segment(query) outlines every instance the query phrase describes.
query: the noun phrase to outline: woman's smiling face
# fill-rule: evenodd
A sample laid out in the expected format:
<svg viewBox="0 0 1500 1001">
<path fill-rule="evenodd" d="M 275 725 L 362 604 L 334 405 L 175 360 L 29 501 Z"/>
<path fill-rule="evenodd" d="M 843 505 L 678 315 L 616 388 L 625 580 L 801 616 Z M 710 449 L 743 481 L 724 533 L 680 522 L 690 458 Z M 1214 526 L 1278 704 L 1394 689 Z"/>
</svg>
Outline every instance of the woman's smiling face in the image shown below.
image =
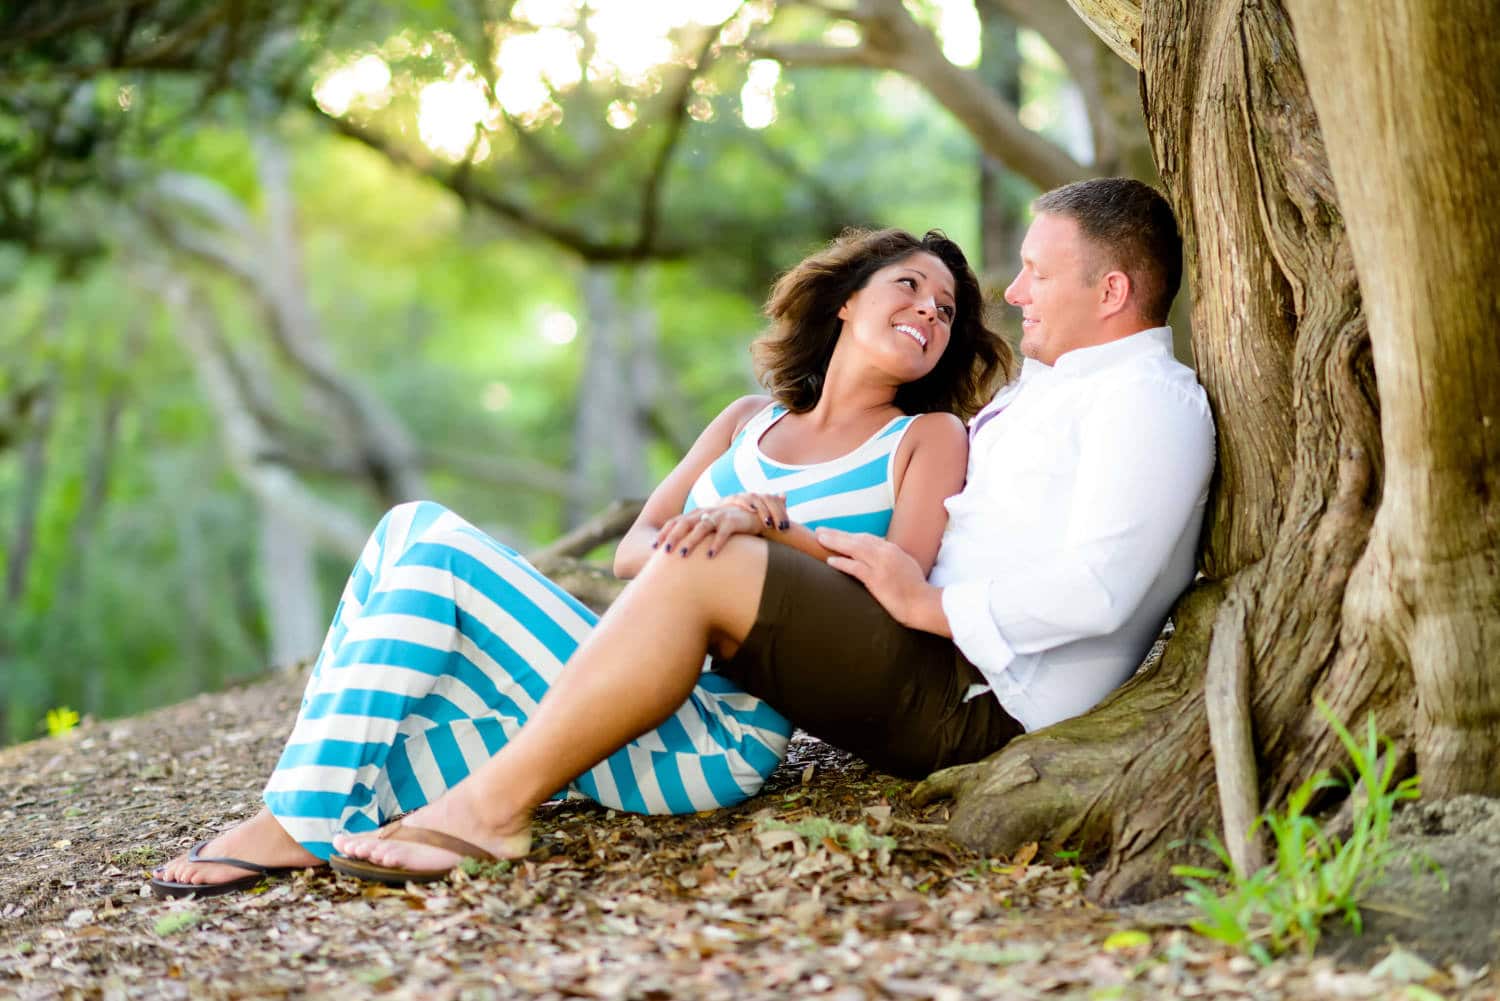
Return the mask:
<svg viewBox="0 0 1500 1001">
<path fill-rule="evenodd" d="M 918 251 L 873 273 L 864 286 L 851 295 L 837 315 L 844 323 L 841 339 L 848 337 L 871 353 L 878 364 L 904 383 L 917 380 L 932 370 L 948 345 L 956 307 L 954 278 L 946 265 L 931 253 Z"/>
</svg>

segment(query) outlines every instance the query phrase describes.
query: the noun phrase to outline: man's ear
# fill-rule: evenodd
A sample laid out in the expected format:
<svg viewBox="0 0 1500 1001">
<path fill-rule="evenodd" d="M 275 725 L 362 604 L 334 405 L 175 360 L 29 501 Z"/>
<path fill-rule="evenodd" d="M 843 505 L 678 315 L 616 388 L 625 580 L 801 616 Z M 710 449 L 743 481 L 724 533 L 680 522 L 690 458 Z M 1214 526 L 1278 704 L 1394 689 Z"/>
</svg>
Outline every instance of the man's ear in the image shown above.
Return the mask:
<svg viewBox="0 0 1500 1001">
<path fill-rule="evenodd" d="M 1131 279 L 1125 272 L 1116 270 L 1108 272 L 1103 278 L 1100 305 L 1104 316 L 1111 316 L 1124 310 L 1129 303 L 1132 290 Z"/>
</svg>

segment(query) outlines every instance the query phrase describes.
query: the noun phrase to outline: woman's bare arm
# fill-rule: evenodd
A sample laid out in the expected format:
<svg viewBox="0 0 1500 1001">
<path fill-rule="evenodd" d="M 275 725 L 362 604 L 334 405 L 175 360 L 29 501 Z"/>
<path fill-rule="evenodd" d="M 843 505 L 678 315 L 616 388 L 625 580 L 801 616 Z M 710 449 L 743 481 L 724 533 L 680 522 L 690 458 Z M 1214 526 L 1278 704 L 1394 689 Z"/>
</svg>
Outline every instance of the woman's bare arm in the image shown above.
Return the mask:
<svg viewBox="0 0 1500 1001">
<path fill-rule="evenodd" d="M 962 489 L 967 473 L 968 436 L 966 428 L 956 416 L 944 413 L 929 413 L 917 418 L 902 444 L 903 455 L 897 451 L 896 502 L 891 524 L 886 537 L 913 557 L 926 575 L 931 572 L 948 519 L 944 501 Z"/>
<path fill-rule="evenodd" d="M 613 567 L 615 575 L 625 580 L 639 573 L 653 553 L 652 545 L 662 525 L 682 511 L 695 481 L 711 464 L 729 448 L 735 435 L 747 421 L 771 402 L 770 397 L 755 395 L 740 398 L 723 410 L 704 430 L 687 453 L 651 494 L 638 517 L 617 546 Z"/>
</svg>

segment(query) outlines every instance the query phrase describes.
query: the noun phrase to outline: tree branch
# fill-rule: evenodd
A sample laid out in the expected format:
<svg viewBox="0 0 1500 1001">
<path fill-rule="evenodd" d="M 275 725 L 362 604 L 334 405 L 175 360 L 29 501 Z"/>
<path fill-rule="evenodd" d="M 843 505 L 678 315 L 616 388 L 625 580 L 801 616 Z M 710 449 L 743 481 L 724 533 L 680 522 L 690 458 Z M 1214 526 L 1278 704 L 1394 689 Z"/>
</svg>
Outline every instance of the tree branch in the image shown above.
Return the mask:
<svg viewBox="0 0 1500 1001">
<path fill-rule="evenodd" d="M 994 92 L 977 73 L 957 66 L 946 58 L 932 33 L 915 20 L 900 0 L 860 0 L 840 15 L 860 25 L 864 43 L 849 50 L 820 46 L 801 50 L 821 65 L 859 65 L 898 71 L 920 84 L 972 134 L 986 154 L 1045 190 L 1088 176 L 1089 172 L 1058 146 L 1022 125 L 1014 107 Z M 779 47 L 788 59 L 798 51 L 794 46 Z M 771 51 L 772 47 L 752 46 L 752 51 Z"/>
<path fill-rule="evenodd" d="M 581 557 L 599 546 L 622 536 L 639 515 L 643 505 L 641 500 L 621 499 L 615 501 L 605 509 L 551 543 L 531 553 L 529 559 L 540 568 L 568 558 Z"/>
<path fill-rule="evenodd" d="M 1154 181 L 1155 177 L 1140 107 L 1138 70 L 1118 58 L 1077 14 L 1059 4 L 1034 4 L 1021 0 L 981 0 L 984 7 L 1038 33 L 1060 57 L 1080 92 L 1089 118 L 1094 148 L 1094 167 L 1101 172 L 1127 174 Z"/>
<path fill-rule="evenodd" d="M 470 205 L 475 205 L 525 230 L 541 236 L 587 260 L 602 263 L 638 261 L 652 259 L 677 259 L 687 256 L 691 249 L 689 245 L 665 241 L 654 241 L 643 246 L 639 239 L 623 242 L 598 240 L 581 230 L 544 217 L 525 203 L 475 185 L 457 171 L 427 153 L 399 146 L 371 130 L 346 118 L 333 116 L 310 104 L 318 119 L 334 131 L 360 142 L 386 157 L 393 163 L 445 186 Z"/>
<path fill-rule="evenodd" d="M 560 558 L 540 562 L 532 561 L 543 574 L 596 612 L 601 613 L 617 598 L 628 582 L 615 577 L 605 568 L 573 558 Z"/>
<path fill-rule="evenodd" d="M 1142 6 L 1139 0 L 1067 0 L 1068 4 L 1088 26 L 1122 59 L 1134 69 L 1141 70 L 1141 54 Z"/>
<path fill-rule="evenodd" d="M 261 234 L 232 195 L 206 179 L 175 175 L 157 183 L 154 189 L 166 198 L 220 225 L 220 232 L 180 223 L 151 200 L 142 201 L 137 210 L 169 246 L 226 272 L 242 284 L 267 316 L 266 329 L 281 356 L 311 385 L 313 402 L 320 405 L 325 419 L 348 440 L 340 452 L 356 457 L 351 464 L 312 461 L 290 436 L 273 443 L 266 434 L 249 454 L 260 460 L 274 458 L 301 466 L 339 472 L 353 469 L 385 504 L 425 495 L 416 449 L 402 421 L 377 398 L 352 382 L 341 370 L 321 336 L 303 287 L 288 169 L 278 144 L 265 134 L 256 136 L 257 162 L 267 207 L 267 229 Z M 227 379 L 238 376 L 240 404 L 256 418 L 263 432 L 280 421 L 265 419 L 264 395 L 250 391 L 245 376 L 232 361 L 232 353 L 223 353 Z"/>
<path fill-rule="evenodd" d="M 659 231 L 661 192 L 672 156 L 679 143 L 687 121 L 687 110 L 692 94 L 692 83 L 708 58 L 717 40 L 719 28 L 706 32 L 706 37 L 693 61 L 682 70 L 679 83 L 665 114 L 666 135 L 657 150 L 646 178 L 641 200 L 639 229 L 636 245 L 640 248 L 648 248 L 655 243 Z"/>
<path fill-rule="evenodd" d="M 273 319 L 269 331 L 287 359 L 315 386 L 326 405 L 335 413 L 367 466 L 369 478 L 383 502 L 393 503 L 422 497 L 427 491 L 415 463 L 416 448 L 402 420 L 378 399 L 344 374 L 327 345 L 307 299 L 291 190 L 290 167 L 281 144 L 268 133 L 259 130 L 253 137 L 266 207 L 268 264 L 260 297 Z"/>
<path fill-rule="evenodd" d="M 420 452 L 419 461 L 424 469 L 443 468 L 469 479 L 499 487 L 517 487 L 557 496 L 565 496 L 572 486 L 569 475 L 544 463 L 517 457 L 488 457 L 465 451 L 427 447 Z"/>
<path fill-rule="evenodd" d="M 749 51 L 758 56 L 775 60 L 788 66 L 813 68 L 817 67 L 895 69 L 894 65 L 887 63 L 884 55 L 874 51 L 863 45 L 847 46 L 832 46 L 808 43 L 766 43 L 753 44 Z"/>
<path fill-rule="evenodd" d="M 25 18 L 26 13 L 41 11 L 43 4 L 19 4 L 14 8 L 15 20 L 8 24 L 0 22 L 6 30 L 0 33 L 0 52 L 26 48 L 36 41 L 51 39 L 82 28 L 88 28 L 105 22 L 122 11 L 133 13 L 141 4 L 141 0 L 107 0 L 101 3 L 79 9 L 66 9 L 44 24 L 38 21 L 27 24 Z"/>
<path fill-rule="evenodd" d="M 205 396 L 218 414 L 221 432 L 230 463 L 254 496 L 299 524 L 309 535 L 350 560 L 358 557 L 367 534 L 366 527 L 354 516 L 317 496 L 286 467 L 262 460 L 261 455 L 275 450 L 240 396 L 235 381 L 215 345 L 224 341 L 212 311 L 186 279 L 161 273 L 146 275 L 146 284 L 156 288 L 163 301 L 174 310 L 178 320 L 172 325 L 194 363 Z"/>
<path fill-rule="evenodd" d="M 1097 39 L 1076 13 L 1056 3 L 1037 4 L 1022 0 L 980 0 L 980 6 L 1003 14 L 1019 25 L 1029 28 L 1039 34 L 1070 68 L 1092 63 L 1092 51 Z"/>
<path fill-rule="evenodd" d="M 1205 679 L 1205 702 L 1224 829 L 1224 844 L 1239 875 L 1250 876 L 1265 864 L 1263 848 L 1252 830 L 1259 812 L 1259 793 L 1250 710 L 1250 653 L 1246 630 L 1245 598 L 1232 592 L 1217 611 L 1208 655 Z"/>
</svg>

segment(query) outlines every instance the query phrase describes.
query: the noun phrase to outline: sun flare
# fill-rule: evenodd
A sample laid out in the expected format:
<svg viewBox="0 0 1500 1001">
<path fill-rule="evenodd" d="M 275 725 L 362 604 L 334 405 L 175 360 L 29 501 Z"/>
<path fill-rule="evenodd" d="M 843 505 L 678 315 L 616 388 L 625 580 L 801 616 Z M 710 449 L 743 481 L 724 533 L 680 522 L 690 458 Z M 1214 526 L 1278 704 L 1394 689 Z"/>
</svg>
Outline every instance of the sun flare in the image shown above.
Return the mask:
<svg viewBox="0 0 1500 1001">
<path fill-rule="evenodd" d="M 771 18 L 773 7 L 759 0 L 516 0 L 506 21 L 495 27 L 492 73 L 482 73 L 460 59 L 452 37 L 440 32 L 426 38 L 394 37 L 377 53 L 367 53 L 325 72 L 313 89 L 314 99 L 326 113 L 337 116 L 387 106 L 397 85 L 391 69 L 411 53 L 425 58 L 452 51 L 444 79 L 425 82 L 405 77 L 407 87 L 417 87 L 417 135 L 432 152 L 452 161 L 485 159 L 492 151 L 489 136 L 507 116 L 528 129 L 562 120 L 561 96 L 579 87 L 597 83 L 634 92 L 608 103 L 604 121 L 616 130 L 629 128 L 637 122 L 638 104 L 662 86 L 662 68 L 684 59 L 679 50 L 683 29 L 720 28 L 720 43 L 735 46 Z M 979 23 L 973 0 L 937 0 L 933 26 L 950 61 L 971 66 L 978 60 Z M 740 93 L 740 115 L 747 128 L 764 129 L 777 121 L 777 88 L 784 89 L 780 63 L 758 58 L 749 63 Z M 827 30 L 826 44 L 850 44 L 858 39 L 850 22 L 834 21 Z M 710 121 L 715 113 L 709 97 L 700 91 L 693 98 L 688 113 L 697 121 Z"/>
</svg>

